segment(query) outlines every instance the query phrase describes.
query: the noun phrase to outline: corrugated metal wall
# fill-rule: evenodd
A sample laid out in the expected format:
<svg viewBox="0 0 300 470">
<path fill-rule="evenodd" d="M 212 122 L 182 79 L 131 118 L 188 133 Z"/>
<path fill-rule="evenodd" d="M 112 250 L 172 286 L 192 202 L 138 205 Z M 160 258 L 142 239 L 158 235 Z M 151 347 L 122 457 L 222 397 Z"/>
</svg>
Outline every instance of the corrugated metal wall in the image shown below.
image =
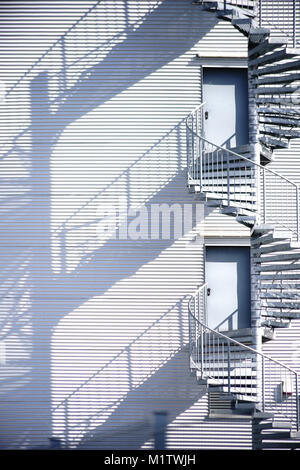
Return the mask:
<svg viewBox="0 0 300 470">
<path fill-rule="evenodd" d="M 292 368 L 296 370 L 300 373 L 300 320 L 291 320 L 291 327 L 285 331 L 282 329 L 276 332 L 276 339 L 263 345 L 263 349 L 266 354 L 268 354 Z M 276 150 L 274 153 L 274 161 L 267 166 L 299 185 L 300 183 L 300 139 L 292 139 L 289 148 L 285 150 Z M 291 208 L 287 207 L 287 212 Z"/>
<path fill-rule="evenodd" d="M 231 52 L 246 46 L 242 37 L 229 23 L 221 22 L 185 0 L 146 1 L 102 1 L 96 2 L 56 1 L 50 3 L 24 1 L 2 2 L 0 11 L 2 28 L 1 62 L 6 65 L 1 78 L 8 94 L 1 104 L 1 279 L 1 407 L 0 448 L 24 448 L 48 444 L 48 437 L 56 436 L 69 445 L 121 448 L 152 447 L 153 411 L 166 410 L 169 414 L 168 447 L 251 448 L 250 422 L 207 421 L 207 396 L 188 371 L 186 298 L 203 280 L 202 246 L 187 242 L 194 237 L 193 231 L 178 239 L 162 240 L 130 240 L 114 238 L 113 233 L 100 231 L 106 212 L 117 206 L 149 209 L 151 204 L 169 203 L 190 204 L 194 198 L 186 191 L 184 129 L 181 121 L 200 100 L 200 81 L 199 64 L 195 56 L 199 50 Z M 230 228 L 234 219 L 222 217 L 222 224 L 227 220 Z"/>
</svg>

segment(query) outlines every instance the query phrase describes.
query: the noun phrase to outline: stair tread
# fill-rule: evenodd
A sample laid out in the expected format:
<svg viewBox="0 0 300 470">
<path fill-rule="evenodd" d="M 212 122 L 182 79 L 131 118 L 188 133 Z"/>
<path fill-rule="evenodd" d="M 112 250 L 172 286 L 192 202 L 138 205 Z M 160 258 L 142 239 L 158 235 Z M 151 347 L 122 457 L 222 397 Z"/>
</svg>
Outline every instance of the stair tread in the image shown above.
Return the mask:
<svg viewBox="0 0 300 470">
<path fill-rule="evenodd" d="M 300 256 L 300 253 L 295 251 L 295 252 L 292 251 L 291 253 L 287 252 L 283 253 L 269 253 L 269 256 L 254 257 L 254 262 L 259 263 L 268 263 L 284 261 L 290 261 L 299 260 Z"/>
<path fill-rule="evenodd" d="M 273 263 L 271 264 L 265 265 L 259 264 L 261 265 L 257 265 L 256 269 L 259 271 L 268 272 L 287 271 L 291 271 L 300 270 L 300 264 L 296 263 L 290 264 L 292 263 L 284 264 L 277 264 Z"/>
<path fill-rule="evenodd" d="M 256 43 L 254 44 L 260 43 L 270 34 L 270 30 L 266 28 L 257 26 L 252 26 L 247 36 L 248 36 L 250 44 L 251 43 Z"/>
<path fill-rule="evenodd" d="M 276 321 L 276 319 L 272 320 L 273 319 L 269 319 L 261 322 L 261 326 L 264 327 L 264 326 L 276 328 L 289 328 L 290 326 L 290 321 L 279 321 L 281 320 Z"/>
<path fill-rule="evenodd" d="M 290 243 L 290 241 L 288 237 L 287 238 L 287 233 L 280 235 L 280 231 L 275 233 L 267 234 L 252 240 L 252 246 L 257 247 L 255 246 L 270 245 L 280 242 L 285 241 L 286 243 Z"/>
<path fill-rule="evenodd" d="M 245 377 L 256 377 L 256 360 L 249 361 L 246 366 L 241 365 L 238 359 L 230 361 L 230 374 L 232 378 L 236 378 Z M 225 358 L 224 361 L 220 361 L 219 364 L 212 365 L 212 359 L 209 365 L 208 361 L 204 361 L 203 365 L 203 369 L 208 376 L 212 378 L 223 377 L 224 373 L 228 375 L 228 362 Z M 199 364 L 199 368 L 201 367 L 200 363 L 195 363 L 196 365 Z M 214 357 L 214 361 L 218 361 L 216 357 Z"/>
<path fill-rule="evenodd" d="M 265 412 L 255 411 L 252 415 L 253 418 L 256 419 L 266 419 L 273 418 L 273 413 Z"/>
<path fill-rule="evenodd" d="M 264 136 L 260 136 L 259 139 L 260 142 L 267 146 L 269 145 L 270 146 L 276 148 L 288 148 L 289 144 L 288 143 L 278 139 L 273 138 L 275 137 Z"/>
<path fill-rule="evenodd" d="M 281 61 L 282 60 L 292 58 L 300 54 L 300 49 L 294 48 L 284 47 L 286 48 L 281 49 L 278 51 L 272 52 L 249 60 L 249 67 L 263 66 L 264 65 L 272 63 Z"/>
<path fill-rule="evenodd" d="M 279 290 L 284 292 L 286 289 L 289 295 L 293 294 L 291 292 L 292 290 L 296 290 L 296 294 L 299 295 L 300 283 L 300 282 L 286 283 L 282 284 L 282 283 L 278 281 L 278 283 L 264 283 L 260 285 L 260 290 L 262 290 L 267 289 L 270 293 L 274 292 L 275 293 Z"/>
<path fill-rule="evenodd" d="M 278 311 L 280 312 L 272 311 L 265 311 L 260 314 L 264 317 L 274 317 L 284 319 L 299 319 L 300 317 L 300 311 L 296 312 L 286 312 Z"/>
<path fill-rule="evenodd" d="M 263 246 L 258 249 L 255 253 L 261 254 L 265 254 L 274 252 L 283 251 L 294 249 L 300 249 L 300 243 L 298 242 L 289 241 L 287 242 L 274 244 L 270 246 Z"/>
<path fill-rule="evenodd" d="M 259 78 L 257 81 L 257 85 L 273 84 L 280 83 L 289 83 L 300 80 L 300 72 L 298 73 L 287 73 L 280 76 L 268 76 L 263 78 Z"/>
<path fill-rule="evenodd" d="M 275 87 L 262 85 L 257 87 L 254 92 L 257 95 L 266 94 L 270 94 L 274 95 L 279 94 L 284 94 L 295 93 L 298 89 L 298 87 L 294 86 L 273 86 Z"/>
<path fill-rule="evenodd" d="M 259 401 L 255 393 L 255 387 L 253 386 L 251 391 L 250 387 L 241 387 L 231 386 L 230 389 L 231 393 L 235 393 L 234 394 L 239 396 L 243 396 L 243 400 L 245 400 L 253 402 L 257 402 Z M 229 388 L 228 385 L 221 385 L 219 386 L 215 386 L 215 390 L 224 391 L 228 392 Z"/>
<path fill-rule="evenodd" d="M 264 115 L 260 115 L 259 118 L 259 122 L 262 123 L 279 125 L 286 126 L 291 126 L 300 127 L 299 117 L 292 118 L 288 118 L 286 117 L 282 118 L 273 116 L 269 117 Z"/>
<path fill-rule="evenodd" d="M 283 64 L 279 64 L 260 68 L 254 71 L 253 72 L 254 75 L 258 75 L 259 76 L 269 74 L 273 74 L 280 73 L 284 71 L 296 70 L 299 69 L 300 71 L 300 60 L 295 60 L 297 61 L 290 61 Z"/>
<path fill-rule="evenodd" d="M 258 112 L 261 113 L 269 114 L 284 115 L 290 115 L 290 116 L 294 115 L 296 119 L 300 117 L 300 109 L 298 112 L 295 108 L 269 107 L 261 106 L 259 107 L 258 108 Z"/>
<path fill-rule="evenodd" d="M 299 292 L 293 293 L 287 290 L 284 292 L 270 292 L 269 288 L 268 291 L 264 291 L 265 287 L 262 287 L 258 290 L 262 291 L 261 290 L 263 291 L 259 293 L 261 298 L 276 299 L 296 300 L 299 300 L 300 302 L 300 294 Z"/>
<path fill-rule="evenodd" d="M 268 39 L 261 43 L 257 46 L 249 50 L 249 57 L 255 57 L 256 55 L 260 55 L 270 51 L 281 46 L 289 44 L 288 43 L 288 38 L 278 37 L 269 37 Z"/>
<path fill-rule="evenodd" d="M 282 136 L 288 138 L 293 137 L 297 138 L 300 137 L 300 131 L 299 131 L 292 129 L 285 129 L 277 127 L 261 124 L 259 124 L 259 129 L 260 131 L 268 134 Z"/>
<path fill-rule="evenodd" d="M 285 106 L 296 105 L 300 104 L 300 99 L 294 95 L 285 96 L 277 97 L 266 97 L 262 95 L 263 96 L 257 96 L 256 99 L 256 104 L 260 105 L 271 104 L 277 104 Z"/>
<path fill-rule="evenodd" d="M 276 450 L 274 449 L 281 448 L 298 448 L 300 447 L 300 443 L 295 442 L 291 442 L 291 440 L 290 440 L 286 442 L 264 442 L 263 444 L 263 448 L 270 448 Z"/>
<path fill-rule="evenodd" d="M 268 224 L 257 224 L 253 229 L 251 235 L 260 234 L 264 234 L 274 230 L 274 225 Z"/>
<path fill-rule="evenodd" d="M 251 208 L 255 209 L 256 206 L 251 203 L 256 201 L 256 197 L 252 195 L 247 193 L 245 196 L 245 199 L 237 195 L 235 197 L 233 192 L 232 194 L 231 192 L 231 202 L 237 204 L 237 207 L 240 207 L 240 204 L 251 204 Z M 224 191 L 217 190 L 219 191 L 209 191 L 203 188 L 202 189 L 201 193 L 205 192 L 207 196 L 207 198 L 216 199 L 224 201 L 227 201 L 227 193 L 224 189 Z M 242 197 L 243 193 L 241 193 Z"/>
<path fill-rule="evenodd" d="M 292 429 L 292 425 L 290 421 L 279 421 L 275 419 L 273 419 L 273 420 L 266 423 L 261 423 L 257 426 L 261 429 L 286 429 L 290 430 Z"/>
<path fill-rule="evenodd" d="M 260 275 L 260 279 L 261 281 L 268 280 L 300 280 L 300 274 L 291 272 L 292 273 L 278 274 L 280 273 L 272 274 L 262 274 Z"/>
<path fill-rule="evenodd" d="M 235 177 L 235 179 L 233 174 L 232 180 L 229 184 L 231 189 L 235 191 L 239 191 L 240 192 L 244 190 L 244 189 L 250 192 L 254 192 L 255 190 L 254 184 L 256 179 L 250 178 L 246 178 L 248 179 L 243 178 Z M 219 176 L 218 172 L 203 176 L 201 180 L 203 185 L 222 186 L 227 188 L 227 179 L 224 175 L 220 174 Z M 211 182 L 211 178 L 215 178 L 213 182 Z M 196 181 L 200 181 L 200 178 L 195 180 Z"/>
<path fill-rule="evenodd" d="M 249 420 L 251 419 L 251 415 L 239 414 L 234 413 L 230 414 L 219 412 L 221 413 L 215 412 L 211 412 L 213 413 L 209 413 L 208 417 L 211 419 L 228 419 L 233 420 L 231 419 L 244 420 Z"/>
<path fill-rule="evenodd" d="M 228 3 L 226 6 L 226 10 L 224 10 L 224 3 L 219 1 L 220 2 L 208 0 L 204 0 L 206 1 L 200 3 L 203 9 L 213 10 L 217 13 L 225 15 L 230 15 L 230 21 L 232 18 L 233 13 L 237 16 L 238 14 L 243 15 L 241 16 L 246 15 L 250 17 L 254 17 L 255 16 L 252 10 L 253 9 L 244 9 L 245 5 L 242 1 L 240 2 L 234 2 L 237 4 L 233 5 L 232 5 Z M 251 0 L 250 1 L 248 0 L 248 3 L 251 4 Z"/>
</svg>

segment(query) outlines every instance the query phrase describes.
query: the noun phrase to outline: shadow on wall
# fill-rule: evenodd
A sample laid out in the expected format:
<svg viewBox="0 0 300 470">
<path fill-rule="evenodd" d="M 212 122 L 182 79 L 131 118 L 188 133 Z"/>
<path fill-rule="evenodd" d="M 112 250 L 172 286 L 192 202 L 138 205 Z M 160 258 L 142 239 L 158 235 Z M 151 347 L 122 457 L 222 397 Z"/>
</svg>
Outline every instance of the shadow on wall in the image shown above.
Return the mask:
<svg viewBox="0 0 300 470">
<path fill-rule="evenodd" d="M 144 18 L 140 25 L 128 27 L 102 60 L 80 74 L 69 87 L 67 81 L 70 77 L 67 60 L 62 71 L 65 76 L 63 93 L 60 85 L 59 99 L 52 101 L 52 77 L 48 84 L 49 73 L 41 72 L 32 80 L 30 90 L 30 126 L 13 139 L 13 146 L 3 160 L 14 173 L 4 178 L 5 195 L 2 199 L 2 247 L 5 261 L 2 272 L 1 341 L 5 341 L 7 361 L 1 368 L 2 390 L 1 394 L 2 432 L 0 438 L 2 448 L 17 448 L 31 446 L 46 442 L 53 432 L 53 418 L 51 409 L 53 381 L 53 361 L 52 340 L 58 323 L 77 307 L 82 307 L 97 294 L 100 298 L 119 282 L 132 276 L 174 244 L 174 240 L 144 241 L 123 240 L 120 244 L 117 240 L 107 239 L 99 249 L 94 247 L 95 236 L 93 231 L 90 253 L 86 255 L 87 246 L 82 245 L 78 263 L 68 265 L 68 255 L 72 259 L 72 243 L 68 240 L 69 224 L 73 222 L 73 216 L 64 222 L 56 234 L 51 233 L 51 220 L 54 204 L 67 202 L 77 196 L 67 191 L 53 195 L 51 179 L 51 163 L 53 151 L 59 137 L 70 122 L 109 100 L 191 48 L 200 39 L 197 26 L 201 15 L 186 1 L 178 1 L 176 10 L 171 9 L 172 1 L 165 1 Z M 143 377 L 144 383 L 135 389 L 121 390 L 117 398 L 122 398 L 113 414 L 109 413 L 105 419 L 105 432 L 110 433 L 118 419 L 125 422 L 128 410 L 133 408 L 134 399 L 138 399 L 139 421 L 145 412 L 147 391 L 155 381 L 172 374 L 177 355 L 172 359 L 160 356 L 160 342 L 155 343 L 155 355 L 146 358 L 147 369 Z M 152 190 L 142 204 L 159 203 L 173 195 L 172 202 L 183 202 L 177 187 L 184 188 L 186 184 L 180 147 L 180 125 L 167 132 L 167 138 L 177 142 L 177 153 L 165 153 L 170 160 L 170 175 L 151 186 L 153 176 L 144 178 Z M 164 347 L 172 356 L 182 347 L 184 342 L 176 325 L 176 341 L 172 339 L 172 322 L 166 322 Z M 197 397 L 178 399 L 170 412 L 170 419 L 178 414 Z M 83 383 L 91 377 L 103 359 L 96 351 L 97 364 L 90 369 L 85 363 L 79 381 Z M 77 378 L 65 385 L 65 390 L 56 396 L 54 406 L 75 390 L 79 382 Z M 124 341 L 131 344 L 127 337 L 118 343 L 113 325 L 115 319 L 112 315 L 109 319 L 114 350 L 122 351 Z M 137 179 L 130 180 L 132 173 L 131 167 L 124 177 L 129 181 L 129 186 L 122 188 L 123 194 L 130 201 L 129 187 L 134 191 Z M 74 211 L 75 227 L 81 223 L 81 209 Z M 92 417 L 101 406 L 97 400 L 87 404 L 92 407 Z M 57 239 L 60 245 L 58 257 L 53 256 Z M 71 345 L 76 358 L 76 338 L 71 338 Z M 174 298 L 183 300 L 184 296 L 180 289 Z M 101 204 L 101 193 L 95 192 L 95 200 Z M 174 42 L 171 32 L 178 31 L 178 41 Z M 169 299 L 163 311 L 168 312 L 171 306 Z M 139 337 L 143 324 L 136 334 L 134 328 L 131 333 Z M 178 322 L 178 307 L 175 302 L 175 316 Z M 153 285 L 151 295 L 160 291 Z M 177 381 L 182 371 L 180 367 L 176 373 Z M 161 31 L 157 48 L 157 30 Z M 162 137 L 157 143 L 158 147 L 165 141 Z M 151 315 L 146 321 L 146 325 L 151 325 Z M 86 202 L 82 205 L 84 210 L 90 207 Z M 149 151 L 153 151 L 157 146 L 153 143 Z M 118 383 L 113 380 L 114 388 L 118 389 Z M 148 385 L 147 370 L 151 371 Z M 157 319 L 163 314 L 155 312 Z M 147 437 L 145 432 L 139 443 Z M 131 53 L 133 46 L 135 50 L 134 58 Z M 114 79 L 111 74 L 112 69 L 116 74 Z M 99 426 L 97 419 L 92 426 Z M 153 367 L 158 371 L 153 376 Z M 151 273 L 144 280 L 151 279 Z M 142 157 L 147 161 L 147 153 Z"/>
<path fill-rule="evenodd" d="M 166 424 L 170 423 L 180 414 L 186 410 L 203 396 L 206 392 L 205 388 L 195 385 L 195 377 L 189 373 L 189 357 L 187 348 L 182 348 L 163 364 L 160 364 L 158 370 L 142 384 L 129 391 L 103 424 L 85 435 L 82 441 L 76 448 L 81 449 L 138 449 L 153 439 L 155 430 L 154 413 L 162 411 L 166 413 Z M 200 421 L 201 417 L 193 417 Z M 85 428 L 81 425 L 82 430 Z"/>
</svg>

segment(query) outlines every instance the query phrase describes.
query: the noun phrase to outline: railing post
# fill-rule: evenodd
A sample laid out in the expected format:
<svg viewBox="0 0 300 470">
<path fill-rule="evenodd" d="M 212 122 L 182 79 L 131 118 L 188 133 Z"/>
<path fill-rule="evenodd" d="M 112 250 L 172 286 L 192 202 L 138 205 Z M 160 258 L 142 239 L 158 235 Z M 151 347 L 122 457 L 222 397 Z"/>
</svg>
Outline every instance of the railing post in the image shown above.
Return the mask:
<svg viewBox="0 0 300 470">
<path fill-rule="evenodd" d="M 201 373 L 201 378 L 203 378 L 204 372 L 203 356 L 204 350 L 203 339 L 204 341 L 203 326 L 202 324 L 201 327 L 201 345 L 200 343 L 201 350 L 200 355 Z"/>
<path fill-rule="evenodd" d="M 190 176 L 190 167 L 191 169 L 190 160 L 190 152 L 189 137 L 188 120 L 188 118 L 187 117 L 185 121 L 186 131 L 186 144 L 187 150 L 186 148 L 187 154 L 187 170 L 188 182 L 189 184 Z"/>
<path fill-rule="evenodd" d="M 296 217 L 297 235 L 297 241 L 299 241 L 300 234 L 299 233 L 299 187 L 297 184 L 296 189 Z"/>
<path fill-rule="evenodd" d="M 228 208 L 230 205 L 230 178 L 229 161 L 229 152 L 226 152 L 227 156 L 227 174 L 227 202 Z"/>
<path fill-rule="evenodd" d="M 265 224 L 267 219 L 266 214 L 266 188 L 265 175 L 265 171 L 266 170 L 262 169 L 262 176 L 263 194 L 263 220 Z"/>
<path fill-rule="evenodd" d="M 192 119 L 191 130 L 192 128 L 191 137 L 191 151 L 192 169 L 192 179 L 195 179 L 195 156 L 194 139 L 194 131 L 193 133 L 194 128 L 194 124 L 193 115 L 191 119 Z"/>
<path fill-rule="evenodd" d="M 262 25 L 262 0 L 259 0 L 258 4 L 259 2 L 259 27 L 263 26 Z"/>
<path fill-rule="evenodd" d="M 262 372 L 261 376 L 262 386 L 261 384 L 262 390 L 262 410 L 264 413 L 265 409 L 265 382 L 264 377 L 265 379 L 265 372 L 264 374 L 265 368 L 265 359 L 263 355 L 262 358 L 262 367 L 261 372 Z"/>
<path fill-rule="evenodd" d="M 203 321 L 205 324 L 205 325 L 209 324 L 207 322 L 207 286 L 205 286 L 204 291 L 203 308 Z"/>
<path fill-rule="evenodd" d="M 203 143 L 202 139 L 199 139 L 199 178 L 200 188 L 200 192 L 202 192 L 202 186 L 203 162 Z"/>
<path fill-rule="evenodd" d="M 231 357 L 230 352 L 230 340 L 227 340 L 227 347 L 228 351 L 227 358 L 227 365 L 228 383 L 228 393 L 231 393 L 231 385 L 230 368 Z"/>
<path fill-rule="evenodd" d="M 293 0 L 293 46 L 295 49 L 296 45 L 296 0 Z"/>
<path fill-rule="evenodd" d="M 192 318 L 190 314 L 188 316 L 189 337 L 189 352 L 190 358 L 191 358 L 193 354 L 192 335 Z M 196 326 L 195 327 L 196 329 Z"/>
<path fill-rule="evenodd" d="M 298 375 L 296 372 L 295 376 L 296 380 L 296 423 L 297 433 L 299 430 L 299 396 L 299 390 Z"/>
</svg>

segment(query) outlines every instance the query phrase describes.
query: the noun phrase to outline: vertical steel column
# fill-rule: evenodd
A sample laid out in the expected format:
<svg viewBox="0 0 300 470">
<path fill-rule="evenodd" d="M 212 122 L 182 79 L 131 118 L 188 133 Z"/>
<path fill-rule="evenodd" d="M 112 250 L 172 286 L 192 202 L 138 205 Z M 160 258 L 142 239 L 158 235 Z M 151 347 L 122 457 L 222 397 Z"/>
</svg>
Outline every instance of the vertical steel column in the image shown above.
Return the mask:
<svg viewBox="0 0 300 470">
<path fill-rule="evenodd" d="M 252 67 L 248 65 L 248 80 L 249 112 L 249 138 L 251 158 L 257 165 L 260 165 L 259 121 L 257 109 L 255 90 L 256 90 L 256 83 L 253 71 L 258 67 Z M 251 316 L 251 326 L 253 333 L 253 347 L 260 354 L 262 349 L 261 326 L 261 318 L 259 288 L 260 290 L 260 275 L 254 260 L 255 256 L 253 252 L 254 250 L 253 246 L 251 246 Z M 261 212 L 261 196 L 260 171 L 260 167 L 255 165 L 255 190 L 257 208 L 256 213 L 256 224 L 261 222 L 259 215 Z M 259 403 L 261 400 L 262 391 L 261 374 L 261 357 L 258 353 L 256 356 L 257 378 L 257 396 Z M 248 48 L 254 47 L 249 41 Z"/>
</svg>

